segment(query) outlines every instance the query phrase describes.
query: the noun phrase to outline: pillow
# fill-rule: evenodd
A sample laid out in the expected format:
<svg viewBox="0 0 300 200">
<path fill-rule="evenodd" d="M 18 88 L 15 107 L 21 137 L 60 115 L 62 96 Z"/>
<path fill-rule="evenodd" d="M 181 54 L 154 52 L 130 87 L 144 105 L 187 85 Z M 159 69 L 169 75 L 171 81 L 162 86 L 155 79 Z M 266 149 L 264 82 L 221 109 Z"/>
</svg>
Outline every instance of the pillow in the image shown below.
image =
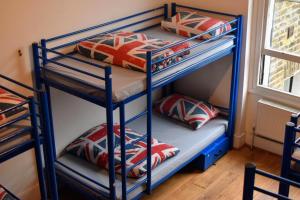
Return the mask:
<svg viewBox="0 0 300 200">
<path fill-rule="evenodd" d="M 173 32 L 186 37 L 192 37 L 212 29 L 223 24 L 227 23 L 227 21 L 222 20 L 209 17 L 205 16 L 201 16 L 201 15 L 195 12 L 185 11 L 181 11 L 171 18 L 162 21 L 161 25 L 162 29 L 167 30 L 165 31 Z M 226 27 L 223 26 L 202 36 L 198 39 L 210 39 L 211 37 L 220 35 L 225 32 L 231 30 L 231 26 L 229 25 L 224 26 Z"/>
<path fill-rule="evenodd" d="M 89 130 L 69 145 L 64 149 L 69 153 L 79 157 L 100 167 L 108 169 L 108 161 L 107 138 L 107 124 L 102 124 Z M 133 178 L 137 178 L 141 177 L 146 174 L 147 169 L 146 166 L 147 161 L 146 150 L 147 145 L 146 138 L 143 138 L 142 135 L 128 128 L 125 129 L 126 135 L 126 160 L 127 168 L 133 168 L 129 171 L 128 176 Z M 171 145 L 164 143 L 159 142 L 158 140 L 153 138 L 152 141 L 152 169 L 153 169 L 166 160 L 178 154 L 179 149 Z M 120 125 L 114 125 L 115 149 L 115 168 L 117 173 L 121 173 L 121 161 L 120 138 Z"/>
<path fill-rule="evenodd" d="M 23 99 L 5 90 L 0 88 L 0 111 L 4 111 L 13 107 L 16 105 L 17 105 L 24 101 Z M 0 124 L 2 124 L 8 121 L 12 118 L 19 116 L 19 114 L 23 114 L 23 111 L 27 110 L 26 107 L 27 106 L 22 106 L 0 115 Z"/>
<path fill-rule="evenodd" d="M 158 102 L 155 107 L 156 111 L 171 118 L 181 121 L 187 124 L 196 130 L 200 128 L 211 119 L 215 118 L 218 115 L 219 111 L 214 107 L 211 104 L 178 94 L 173 94 Z"/>
<path fill-rule="evenodd" d="M 150 50 L 156 50 L 161 48 L 167 45 L 173 43 L 168 41 L 152 38 L 145 34 L 140 33 L 124 32 L 119 32 L 117 33 L 107 34 L 101 35 L 95 38 L 80 42 L 75 49 L 81 54 L 87 57 L 91 58 L 111 64 L 143 72 L 146 72 L 146 52 Z M 152 56 L 152 61 L 156 61 L 171 55 L 182 50 L 189 48 L 189 43 L 184 43 L 177 46 L 160 52 Z M 177 62 L 190 53 L 188 50 L 176 56 L 170 58 L 159 63 L 152 65 L 152 73 L 166 67 L 171 64 Z"/>
<path fill-rule="evenodd" d="M 10 195 L 0 184 L 0 200 L 17 200 L 11 195 Z"/>
</svg>

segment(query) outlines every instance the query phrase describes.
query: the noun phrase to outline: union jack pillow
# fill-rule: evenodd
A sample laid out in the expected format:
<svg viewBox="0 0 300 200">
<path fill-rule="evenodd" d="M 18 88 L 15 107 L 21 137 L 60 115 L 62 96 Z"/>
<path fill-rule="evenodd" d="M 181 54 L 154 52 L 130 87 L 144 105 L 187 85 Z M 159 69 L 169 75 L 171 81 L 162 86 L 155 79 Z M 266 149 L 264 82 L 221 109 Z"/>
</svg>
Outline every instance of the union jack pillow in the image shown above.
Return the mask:
<svg viewBox="0 0 300 200">
<path fill-rule="evenodd" d="M 200 128 L 207 122 L 218 115 L 219 110 L 210 104 L 202 101 L 199 101 L 190 97 L 185 96 L 178 94 L 173 94 L 163 99 L 156 104 L 156 111 L 164 115 L 183 122 L 191 126 L 195 130 Z"/>
<path fill-rule="evenodd" d="M 24 101 L 24 100 L 9 92 L 5 90 L 0 88 L 0 111 L 4 111 L 13 107 L 19 104 Z M 26 110 L 26 106 L 22 106 L 7 112 L 1 115 L 0 116 L 0 124 L 6 121 L 11 117 L 13 117 L 22 112 Z"/>
<path fill-rule="evenodd" d="M 91 58 L 111 64 L 117 65 L 122 67 L 131 69 L 143 72 L 146 72 L 146 64 L 147 66 L 146 53 L 147 51 L 151 51 L 159 49 L 167 45 L 173 43 L 168 41 L 152 38 L 147 35 L 142 33 L 122 32 L 117 32 L 119 33 L 104 34 L 89 40 L 83 41 L 76 45 L 76 49 L 79 53 L 87 57 Z M 184 43 L 175 47 L 167 49 L 156 54 L 152 56 L 152 62 L 157 61 L 172 55 L 177 52 L 185 49 L 189 47 L 189 43 Z M 181 60 L 185 56 L 190 53 L 188 50 L 183 52 L 176 56 L 171 57 L 167 59 L 156 64 L 152 64 L 152 73 L 166 67 L 171 64 Z"/>
<path fill-rule="evenodd" d="M 16 200 L 16 198 L 15 198 L 6 191 L 3 186 L 0 185 L 0 200 Z"/>
<path fill-rule="evenodd" d="M 66 152 L 81 158 L 98 166 L 102 168 L 108 169 L 108 161 L 107 138 L 107 124 L 102 124 L 89 130 L 66 147 Z M 141 177 L 146 174 L 147 170 L 147 160 L 147 147 L 146 138 L 142 135 L 128 128 L 125 128 L 126 135 L 125 139 L 126 143 L 126 166 L 129 170 L 128 177 L 137 178 Z M 152 169 L 153 169 L 166 160 L 178 154 L 179 153 L 179 149 L 169 144 L 159 142 L 157 139 L 152 138 Z M 117 173 L 121 173 L 121 160 L 120 137 L 120 125 L 116 124 L 115 123 L 113 133 L 114 131 L 115 165 L 115 169 Z"/>
<path fill-rule="evenodd" d="M 226 21 L 209 17 L 205 16 L 202 16 L 196 12 L 185 11 L 181 11 L 171 18 L 162 21 L 161 26 L 164 30 L 178 34 L 187 37 L 192 37 L 217 27 L 221 25 L 221 27 L 209 32 L 210 33 L 206 34 L 199 38 L 205 40 L 205 39 L 209 39 L 212 37 L 217 36 L 227 31 L 231 30 L 231 25 L 223 25 L 227 23 L 227 21 Z"/>
</svg>

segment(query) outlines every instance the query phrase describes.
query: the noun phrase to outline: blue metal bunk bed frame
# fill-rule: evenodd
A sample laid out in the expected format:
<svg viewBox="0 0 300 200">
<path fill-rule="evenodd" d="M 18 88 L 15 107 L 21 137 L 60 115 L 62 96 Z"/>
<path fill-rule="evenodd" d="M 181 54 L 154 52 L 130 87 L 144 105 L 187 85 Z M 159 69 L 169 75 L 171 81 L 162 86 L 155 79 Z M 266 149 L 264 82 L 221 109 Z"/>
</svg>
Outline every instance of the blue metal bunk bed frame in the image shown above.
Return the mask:
<svg viewBox="0 0 300 200">
<path fill-rule="evenodd" d="M 15 109 L 17 109 L 25 105 L 28 105 L 29 111 L 6 122 L 0 126 L 0 130 L 4 129 L 9 128 L 17 123 L 27 119 L 30 119 L 31 124 L 17 130 L 1 140 L 0 145 L 5 144 L 18 138 L 26 133 L 30 133 L 31 138 L 22 143 L 8 149 L 0 153 L 0 164 L 14 157 L 31 149 L 35 149 L 35 154 L 38 176 L 41 199 L 47 199 L 46 182 L 43 167 L 43 161 L 41 150 L 41 146 L 44 140 L 44 132 L 39 127 L 39 122 L 38 118 L 41 118 L 41 116 L 38 112 L 37 107 L 41 109 L 41 105 L 35 101 L 34 97 L 27 97 L 7 87 L 0 85 L 0 89 L 1 88 L 11 93 L 24 100 L 19 104 L 11 108 L 1 111 L 0 110 L 0 114 L 4 114 Z M 27 85 L 23 84 L 1 74 L 0 75 L 0 79 L 3 79 L 21 88 L 34 92 L 39 98 L 44 96 L 43 92 L 35 90 Z M 11 192 L 7 191 L 10 194 L 17 199 Z"/>
<path fill-rule="evenodd" d="M 298 126 L 298 121 L 300 118 L 300 113 L 296 114 L 292 114 L 290 121 L 286 124 L 284 141 L 283 154 L 281 169 L 281 176 L 295 181 L 300 183 L 300 172 L 296 172 L 296 171 L 292 169 L 291 165 L 292 161 L 296 162 L 296 163 L 300 164 L 300 160 L 297 159 L 292 156 L 296 148 L 300 148 L 300 138 L 296 138 L 297 133 L 300 133 L 300 126 Z M 281 183 L 279 189 L 280 194 L 288 196 L 289 192 L 289 185 L 282 183 Z"/>
<path fill-rule="evenodd" d="M 121 138 L 122 188 L 122 199 L 127 199 L 128 191 L 126 185 L 126 177 L 127 173 L 125 156 L 126 152 L 125 135 L 125 125 L 139 118 L 144 115 L 147 115 L 147 132 L 145 136 L 147 139 L 147 177 L 143 182 L 138 182 L 134 188 L 146 184 L 148 194 L 155 187 L 166 180 L 195 158 L 173 170 L 156 184 L 152 184 L 151 179 L 151 148 L 152 126 L 152 91 L 167 86 L 173 82 L 215 61 L 228 55 L 233 54 L 233 59 L 232 76 L 230 98 L 229 121 L 227 135 L 229 139 L 229 146 L 232 147 L 238 94 L 238 83 L 240 63 L 240 59 L 243 19 L 241 15 L 235 15 L 201 9 L 172 3 L 171 12 L 173 17 L 176 13 L 178 8 L 188 9 L 235 18 L 223 26 L 231 24 L 233 28 L 219 36 L 215 36 L 208 40 L 203 41 L 183 51 L 189 50 L 200 45 L 219 38 L 230 33 L 234 35 L 234 44 L 231 49 L 226 49 L 217 54 L 206 59 L 184 70 L 156 82 L 152 82 L 152 77 L 163 71 L 151 73 L 151 65 L 157 63 L 152 61 L 152 55 L 171 47 L 193 40 L 222 26 L 217 27 L 211 30 L 198 35 L 167 46 L 156 51 L 152 51 L 147 52 L 147 76 L 146 80 L 147 86 L 146 90 L 138 94 L 131 96 L 124 100 L 116 103 L 112 101 L 112 71 L 110 66 L 103 66 L 94 64 L 71 56 L 73 52 L 65 54 L 58 51 L 64 48 L 72 46 L 81 41 L 92 38 L 104 32 L 100 33 L 94 35 L 49 48 L 47 48 L 47 44 L 76 35 L 117 23 L 122 22 L 157 11 L 163 11 L 163 14 L 156 15 L 142 20 L 124 25 L 105 32 L 106 33 L 112 32 L 137 25 L 157 19 L 168 17 L 168 4 L 156 8 L 138 13 L 122 18 L 84 29 L 48 39 L 42 39 L 40 43 L 32 43 L 33 50 L 35 75 L 36 85 L 38 89 L 45 87 L 47 98 L 43 100 L 43 105 L 48 106 L 49 113 L 50 129 L 52 137 L 50 138 L 49 145 L 52 157 L 48 159 L 48 164 L 51 169 L 51 178 L 50 180 L 52 199 L 58 199 L 57 188 L 57 182 L 55 174 L 55 163 L 64 166 L 76 174 L 88 180 L 109 191 L 109 199 L 116 199 L 114 160 L 113 135 L 113 111 L 118 107 L 120 114 Z M 106 108 L 106 116 L 108 127 L 108 145 L 109 167 L 109 187 L 97 183 L 80 173 L 75 171 L 56 160 L 56 151 L 54 137 L 51 111 L 50 92 L 50 86 L 86 100 L 102 107 Z M 105 89 L 93 86 L 92 87 L 101 90 L 105 92 L 105 98 L 101 99 L 81 93 L 58 83 L 42 77 L 42 68 L 48 63 L 53 63 L 65 68 L 71 69 L 94 78 L 105 81 Z M 143 112 L 126 121 L 125 116 L 125 105 L 144 95 L 147 95 L 147 109 Z M 69 58 L 92 66 L 103 69 L 105 73 L 104 77 L 75 69 L 71 66 L 57 62 L 61 58 Z M 171 68 L 192 58 L 188 58 L 174 64 L 170 65 L 167 69 Z M 145 30 L 160 25 L 159 23 L 136 31 Z M 198 157 L 205 152 L 212 148 L 212 144 L 203 151 L 199 153 Z M 93 191 L 87 184 L 78 182 L 82 185 Z M 48 58 L 48 54 L 55 54 L 55 57 Z M 87 86 L 91 86 L 84 82 L 81 83 Z M 171 56 L 183 53 L 179 52 Z M 168 58 L 166 58 L 156 62 L 160 62 Z M 200 51 L 196 56 L 201 55 Z"/>
<path fill-rule="evenodd" d="M 284 195 L 279 192 L 280 193 L 275 193 L 259 187 L 255 186 L 255 175 L 257 174 L 262 176 L 268 178 L 272 179 L 289 186 L 293 186 L 299 188 L 300 188 L 300 183 L 294 181 L 283 177 L 274 175 L 270 173 L 257 169 L 256 170 L 256 165 L 252 163 L 248 163 L 245 167 L 244 181 L 243 194 L 243 200 L 252 200 L 254 196 L 254 191 L 256 191 L 275 198 L 283 200 L 291 200 L 288 196 L 288 194 Z"/>
</svg>

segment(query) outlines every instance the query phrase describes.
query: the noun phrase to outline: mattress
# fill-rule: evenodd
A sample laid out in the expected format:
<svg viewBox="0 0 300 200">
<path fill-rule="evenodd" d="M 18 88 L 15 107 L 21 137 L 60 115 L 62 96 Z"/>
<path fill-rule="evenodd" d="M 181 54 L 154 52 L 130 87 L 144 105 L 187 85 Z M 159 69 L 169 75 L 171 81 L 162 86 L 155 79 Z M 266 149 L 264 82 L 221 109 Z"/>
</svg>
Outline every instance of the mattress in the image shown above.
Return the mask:
<svg viewBox="0 0 300 200">
<path fill-rule="evenodd" d="M 100 89 L 105 89 L 105 85 L 104 81 L 60 66 L 52 63 L 48 63 L 42 73 L 44 79 L 49 80 L 87 95 L 91 95 L 97 98 L 105 98 L 105 92 Z M 88 58 L 78 54 L 74 54 L 73 56 L 80 59 L 97 64 L 112 67 L 112 97 L 114 102 L 119 102 L 133 95 L 137 94 L 146 90 L 146 74 L 144 73 L 126 69 L 118 66 L 112 65 Z M 222 38 L 199 46 L 199 47 L 192 49 L 190 55 L 186 56 L 192 59 L 153 76 L 153 83 L 163 80 L 166 77 L 181 71 L 194 64 L 204 60 L 211 56 L 233 47 L 234 43 L 232 36 L 226 36 Z M 77 69 L 85 71 L 99 76 L 104 77 L 104 70 L 69 58 L 62 58 L 56 61 L 71 66 Z M 177 41 L 185 39 L 184 37 L 168 32 L 161 30 L 160 27 L 154 27 L 143 32 L 156 38 L 172 41 Z M 198 40 L 190 41 L 191 45 L 198 43 Z M 192 57 L 199 52 L 204 52 L 200 56 Z"/>
<path fill-rule="evenodd" d="M 14 136 L 16 132 L 23 130 L 28 130 L 28 125 L 24 125 L 24 124 L 28 124 L 28 121 L 20 123 L 19 123 L 15 125 L 12 125 L 8 127 L 0 129 L 0 154 L 9 150 L 16 146 L 21 144 L 25 142 L 26 141 L 31 139 L 31 136 L 30 131 L 26 131 L 20 134 L 19 134 L 15 137 L 11 137 Z M 8 139 L 8 138 L 13 138 L 12 139 Z"/>
<path fill-rule="evenodd" d="M 228 121 L 224 119 L 219 118 L 212 120 L 196 131 L 190 129 L 177 123 L 177 124 L 162 116 L 155 114 L 153 116 L 153 136 L 159 140 L 173 145 L 179 148 L 180 150 L 179 154 L 174 157 L 167 160 L 152 171 L 152 184 L 158 183 L 158 182 L 172 171 L 191 159 L 206 147 L 218 138 L 224 135 L 227 129 Z M 95 181 L 104 185 L 108 186 L 108 175 L 107 171 L 99 168 L 87 162 L 69 154 L 66 154 L 61 157 L 58 160 L 65 165 L 81 173 Z M 80 177 L 62 166 L 58 164 L 56 166 L 60 175 L 68 179 L 71 176 L 76 178 L 93 188 L 102 191 L 108 195 L 107 191 L 84 178 Z M 145 132 L 146 116 L 128 125 L 131 128 L 140 132 Z M 145 190 L 145 186 L 144 185 L 129 193 L 129 197 L 130 200 L 135 197 Z M 127 187 L 128 191 L 135 183 L 145 180 L 145 176 L 139 179 L 134 179 L 128 178 Z M 117 175 L 118 179 L 116 181 L 116 188 L 117 198 L 121 199 L 121 187 L 120 176 Z M 73 186 L 75 183 L 71 182 Z"/>
</svg>

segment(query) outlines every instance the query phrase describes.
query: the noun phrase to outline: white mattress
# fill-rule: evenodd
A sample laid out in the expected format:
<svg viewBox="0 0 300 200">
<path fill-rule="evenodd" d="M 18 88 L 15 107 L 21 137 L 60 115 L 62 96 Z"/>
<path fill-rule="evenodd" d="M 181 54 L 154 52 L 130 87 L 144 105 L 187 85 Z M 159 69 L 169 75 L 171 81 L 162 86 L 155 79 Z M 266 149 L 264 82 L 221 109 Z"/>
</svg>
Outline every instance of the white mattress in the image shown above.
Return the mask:
<svg viewBox="0 0 300 200">
<path fill-rule="evenodd" d="M 112 67 L 112 94 L 114 102 L 119 102 L 133 95 L 137 94 L 146 90 L 146 74 L 144 73 L 126 69 L 117 66 L 111 65 Z M 45 67 L 52 71 L 44 70 L 44 78 L 57 82 L 66 86 L 93 96 L 103 98 L 105 97 L 105 93 L 93 87 L 89 87 L 85 86 L 81 83 L 69 80 L 57 74 L 51 73 L 51 71 L 57 72 L 82 81 L 99 88 L 105 89 L 105 85 L 104 81 L 92 77 L 60 66 L 52 63 L 50 63 Z M 201 51 L 206 51 L 202 54 L 194 58 L 187 62 L 180 64 L 153 77 L 153 83 L 164 78 L 165 77 L 176 73 L 194 64 L 206 59 L 211 56 L 224 50 L 232 48 L 233 44 L 234 44 L 232 36 L 226 36 L 222 38 L 202 45 L 193 49 L 187 57 L 192 56 Z M 104 71 L 100 69 L 87 64 L 81 63 L 72 59 L 67 58 L 59 59 L 59 62 L 99 76 L 104 77 Z M 156 27 L 143 32 L 153 37 L 173 41 L 177 41 L 185 39 L 184 37 L 161 30 L 160 27 Z M 100 65 L 109 66 L 109 64 L 92 59 L 87 58 L 78 54 L 72 56 Z M 193 44 L 200 42 L 196 40 L 189 43 Z"/>
<path fill-rule="evenodd" d="M 187 161 L 189 160 L 199 153 L 206 147 L 218 138 L 222 136 L 226 131 L 228 122 L 223 119 L 215 119 L 209 122 L 201 128 L 196 131 L 194 131 L 186 127 L 181 124 L 175 123 L 154 113 L 153 118 L 153 136 L 163 142 L 171 144 L 179 148 L 180 150 L 179 154 L 163 163 L 153 170 L 152 175 L 152 183 L 154 184 L 170 173 L 172 170 L 177 168 Z M 104 185 L 108 186 L 108 174 L 106 170 L 99 169 L 98 167 L 71 155 L 66 154 L 59 158 L 59 161 L 90 178 Z M 90 186 L 103 192 L 107 191 L 87 180 L 67 170 L 61 166 L 57 165 L 58 170 L 63 172 L 62 174 L 67 178 L 71 176 L 82 181 Z M 130 124 L 129 127 L 141 132 L 145 132 L 146 116 Z M 145 186 L 141 186 L 129 194 L 129 199 L 132 199 L 145 190 Z M 118 199 L 121 199 L 121 187 L 120 176 L 118 180 L 116 180 L 116 190 Z M 140 181 L 144 178 L 139 179 L 128 179 L 128 184 L 127 189 L 130 189 L 136 181 Z"/>
</svg>

